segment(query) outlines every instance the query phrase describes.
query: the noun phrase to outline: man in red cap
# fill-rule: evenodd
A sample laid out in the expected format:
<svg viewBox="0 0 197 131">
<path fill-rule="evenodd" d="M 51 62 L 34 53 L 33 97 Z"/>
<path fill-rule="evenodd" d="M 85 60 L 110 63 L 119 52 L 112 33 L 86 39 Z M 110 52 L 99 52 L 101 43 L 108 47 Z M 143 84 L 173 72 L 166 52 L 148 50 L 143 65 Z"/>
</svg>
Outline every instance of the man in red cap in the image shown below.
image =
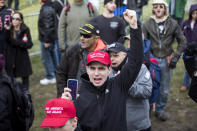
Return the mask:
<svg viewBox="0 0 197 131">
<path fill-rule="evenodd" d="M 80 94 L 75 103 L 77 114 L 78 119 L 79 117 L 79 124 L 82 130 L 87 131 L 127 131 L 126 120 L 126 101 L 128 90 L 135 80 L 141 67 L 143 60 L 143 55 L 142 38 L 140 25 L 137 24 L 136 12 L 132 10 L 127 10 L 124 13 L 124 18 L 130 26 L 130 34 L 132 34 L 131 41 L 132 46 L 130 46 L 130 53 L 128 53 L 128 61 L 123 68 L 120 73 L 115 77 L 110 79 L 109 76 L 111 69 L 111 63 L 110 59 L 109 54 L 103 51 L 96 51 L 88 54 L 87 59 L 87 64 L 86 68 L 87 72 L 81 76 L 82 83 L 80 89 Z M 69 92 L 72 91 L 68 88 L 65 88 L 65 92 L 63 93 L 62 97 L 69 99 L 73 99 L 72 98 Z"/>
<path fill-rule="evenodd" d="M 52 131 L 79 131 L 75 128 L 77 127 L 77 120 L 75 107 L 72 101 L 65 99 L 59 98 L 55 98 L 57 99 L 52 99 L 47 102 L 45 108 L 46 113 L 46 117 L 45 118 L 40 126 L 41 127 L 49 127 L 49 130 Z"/>
</svg>

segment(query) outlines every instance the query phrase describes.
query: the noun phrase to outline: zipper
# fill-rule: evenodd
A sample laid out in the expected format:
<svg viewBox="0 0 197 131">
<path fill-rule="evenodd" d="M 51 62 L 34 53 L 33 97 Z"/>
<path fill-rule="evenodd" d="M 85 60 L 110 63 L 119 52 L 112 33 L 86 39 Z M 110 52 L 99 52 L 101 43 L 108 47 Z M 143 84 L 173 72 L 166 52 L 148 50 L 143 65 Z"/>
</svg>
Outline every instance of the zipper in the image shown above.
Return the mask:
<svg viewBox="0 0 197 131">
<path fill-rule="evenodd" d="M 159 42 L 159 51 L 162 47 L 162 44 L 161 39 L 159 33 L 159 29 L 158 24 L 156 24 L 157 32 Z M 160 51 L 159 52 L 159 57 L 161 53 L 160 52 Z"/>
</svg>

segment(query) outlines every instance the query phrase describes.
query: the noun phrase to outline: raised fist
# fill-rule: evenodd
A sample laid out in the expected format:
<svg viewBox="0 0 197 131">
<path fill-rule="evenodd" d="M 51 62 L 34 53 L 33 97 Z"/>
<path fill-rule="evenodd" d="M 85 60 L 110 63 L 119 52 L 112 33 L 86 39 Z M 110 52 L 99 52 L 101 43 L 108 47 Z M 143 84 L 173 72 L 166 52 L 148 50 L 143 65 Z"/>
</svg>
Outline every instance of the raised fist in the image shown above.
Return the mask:
<svg viewBox="0 0 197 131">
<path fill-rule="evenodd" d="M 131 28 L 137 29 L 137 19 L 136 12 L 133 10 L 131 10 L 127 9 L 123 14 L 125 21 L 129 24 Z"/>
</svg>

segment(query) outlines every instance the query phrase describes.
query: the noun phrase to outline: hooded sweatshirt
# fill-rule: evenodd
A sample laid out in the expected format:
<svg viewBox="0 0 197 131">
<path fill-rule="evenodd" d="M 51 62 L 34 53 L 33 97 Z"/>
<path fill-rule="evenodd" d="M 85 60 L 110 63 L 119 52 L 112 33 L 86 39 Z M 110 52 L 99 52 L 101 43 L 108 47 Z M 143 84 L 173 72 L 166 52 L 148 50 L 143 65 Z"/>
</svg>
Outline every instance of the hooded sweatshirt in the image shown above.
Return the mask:
<svg viewBox="0 0 197 131">
<path fill-rule="evenodd" d="M 192 16 L 192 12 L 196 10 L 197 10 L 197 4 L 195 4 L 191 6 L 189 12 L 189 19 L 188 19 L 185 21 L 184 22 L 182 26 L 182 29 L 187 40 L 187 43 L 196 42 L 197 42 L 197 36 L 196 38 L 197 30 L 197 18 L 194 25 L 193 24 L 193 29 L 191 25 Z"/>
</svg>

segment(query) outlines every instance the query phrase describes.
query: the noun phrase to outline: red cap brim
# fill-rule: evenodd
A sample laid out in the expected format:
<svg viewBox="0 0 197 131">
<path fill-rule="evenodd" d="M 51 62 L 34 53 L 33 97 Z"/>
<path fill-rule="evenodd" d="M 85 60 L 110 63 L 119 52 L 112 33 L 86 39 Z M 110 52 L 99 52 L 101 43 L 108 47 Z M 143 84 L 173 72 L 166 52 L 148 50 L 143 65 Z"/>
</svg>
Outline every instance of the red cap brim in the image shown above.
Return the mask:
<svg viewBox="0 0 197 131">
<path fill-rule="evenodd" d="M 65 123 L 71 118 L 45 118 L 41 124 L 40 127 L 60 127 L 65 125 Z"/>
</svg>

